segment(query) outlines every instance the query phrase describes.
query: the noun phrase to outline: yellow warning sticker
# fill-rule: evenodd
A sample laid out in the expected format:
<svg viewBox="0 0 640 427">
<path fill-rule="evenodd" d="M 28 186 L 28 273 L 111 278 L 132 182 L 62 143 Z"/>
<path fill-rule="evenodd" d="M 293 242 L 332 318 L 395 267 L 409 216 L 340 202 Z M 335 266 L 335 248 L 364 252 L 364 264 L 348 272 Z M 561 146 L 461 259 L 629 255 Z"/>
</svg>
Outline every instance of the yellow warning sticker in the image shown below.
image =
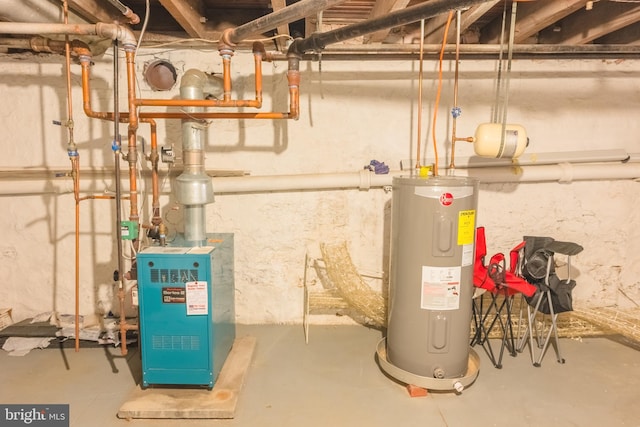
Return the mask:
<svg viewBox="0 0 640 427">
<path fill-rule="evenodd" d="M 465 210 L 459 212 L 458 227 L 458 245 L 466 245 L 474 243 L 475 229 L 475 210 Z"/>
</svg>

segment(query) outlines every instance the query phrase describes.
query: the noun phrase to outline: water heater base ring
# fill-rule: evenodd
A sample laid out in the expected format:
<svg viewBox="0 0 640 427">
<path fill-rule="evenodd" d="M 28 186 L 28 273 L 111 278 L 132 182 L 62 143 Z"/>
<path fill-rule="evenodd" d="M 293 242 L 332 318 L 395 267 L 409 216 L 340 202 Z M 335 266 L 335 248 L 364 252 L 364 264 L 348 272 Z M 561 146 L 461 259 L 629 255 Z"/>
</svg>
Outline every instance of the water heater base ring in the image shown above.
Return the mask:
<svg viewBox="0 0 640 427">
<path fill-rule="evenodd" d="M 406 371 L 390 363 L 387 358 L 386 345 L 386 338 L 382 338 L 377 345 L 377 359 L 380 366 L 383 371 L 392 377 L 406 384 L 410 384 L 430 390 L 447 391 L 457 391 L 461 393 L 462 389 L 472 384 L 476 379 L 479 372 L 480 360 L 476 352 L 470 347 L 467 371 L 463 377 L 455 378 L 447 378 L 441 379 L 417 375 Z"/>
</svg>

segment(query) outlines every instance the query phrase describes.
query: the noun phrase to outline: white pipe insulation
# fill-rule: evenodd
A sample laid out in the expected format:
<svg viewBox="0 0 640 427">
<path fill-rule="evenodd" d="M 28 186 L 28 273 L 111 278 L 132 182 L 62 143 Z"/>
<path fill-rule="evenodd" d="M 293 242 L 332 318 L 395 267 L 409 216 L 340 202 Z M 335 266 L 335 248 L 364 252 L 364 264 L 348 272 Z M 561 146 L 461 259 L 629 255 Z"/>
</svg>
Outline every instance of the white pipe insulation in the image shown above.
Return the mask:
<svg viewBox="0 0 640 427">
<path fill-rule="evenodd" d="M 14 22 L 63 22 L 63 13 L 61 5 L 55 4 L 53 2 L 38 0 L 0 0 L 0 20 Z M 69 13 L 69 23 L 74 23 L 87 24 L 87 21 L 71 11 Z"/>
<path fill-rule="evenodd" d="M 132 30 L 128 27 L 117 24 L 104 23 L 88 24 L 66 24 L 54 23 L 0 22 L 0 34 L 30 35 L 53 34 L 84 35 L 94 35 L 115 40 L 121 41 L 124 46 L 130 45 L 137 46 L 137 41 Z"/>
<path fill-rule="evenodd" d="M 212 178 L 214 191 L 219 194 L 229 194 L 310 191 L 349 189 L 367 190 L 373 188 L 383 188 L 392 185 L 392 177 L 406 174 L 410 171 L 394 171 L 388 174 L 377 175 L 367 170 L 355 172 L 312 174 L 229 177 Z M 498 167 L 456 169 L 456 176 L 470 176 L 479 179 L 481 184 L 496 183 L 517 183 L 552 182 L 569 183 L 575 181 L 602 180 L 633 180 L 640 179 L 640 162 L 631 161 L 624 163 L 581 164 L 561 163 L 553 165 Z M 5 178 L 0 180 L 0 196 L 6 196 L 73 193 L 73 181 L 68 177 L 45 179 L 13 179 Z M 97 189 L 98 184 L 97 180 L 85 179 L 80 181 L 80 192 L 87 194 L 113 193 L 114 185 L 109 178 L 100 178 L 99 183 L 105 185 L 103 192 Z M 164 195 L 170 193 L 171 187 L 167 182 L 162 191 Z M 123 183 L 123 191 L 127 191 L 127 183 Z"/>
</svg>

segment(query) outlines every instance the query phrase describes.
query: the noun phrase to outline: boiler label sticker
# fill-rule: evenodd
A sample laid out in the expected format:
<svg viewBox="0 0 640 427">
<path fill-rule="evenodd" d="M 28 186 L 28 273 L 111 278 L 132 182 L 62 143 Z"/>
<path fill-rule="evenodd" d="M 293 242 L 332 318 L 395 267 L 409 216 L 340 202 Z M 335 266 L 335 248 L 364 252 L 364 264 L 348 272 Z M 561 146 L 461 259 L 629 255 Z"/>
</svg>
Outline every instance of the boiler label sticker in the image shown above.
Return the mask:
<svg viewBox="0 0 640 427">
<path fill-rule="evenodd" d="M 187 315 L 208 315 L 208 293 L 207 282 L 199 281 L 185 283 L 186 295 Z"/>
<path fill-rule="evenodd" d="M 458 245 L 468 245 L 474 243 L 475 229 L 475 210 L 465 210 L 459 211 L 458 226 Z"/>
<path fill-rule="evenodd" d="M 438 267 L 422 266 L 421 308 L 429 310 L 455 310 L 459 308 L 460 304 L 460 295 L 461 267 Z"/>
<path fill-rule="evenodd" d="M 185 304 L 185 289 L 177 287 L 162 287 L 162 303 L 180 303 Z"/>
</svg>

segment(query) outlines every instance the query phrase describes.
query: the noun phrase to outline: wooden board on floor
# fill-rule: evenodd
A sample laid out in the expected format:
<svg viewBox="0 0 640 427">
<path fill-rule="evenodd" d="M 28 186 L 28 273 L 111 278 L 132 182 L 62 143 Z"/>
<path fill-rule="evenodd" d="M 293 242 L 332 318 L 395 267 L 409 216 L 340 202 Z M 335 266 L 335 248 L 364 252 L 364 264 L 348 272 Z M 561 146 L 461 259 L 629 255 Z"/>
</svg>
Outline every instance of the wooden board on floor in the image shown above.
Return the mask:
<svg viewBox="0 0 640 427">
<path fill-rule="evenodd" d="M 126 402 L 122 405 L 117 414 L 118 418 L 130 419 L 139 418 L 172 419 L 224 419 L 234 418 L 239 394 L 243 385 L 256 343 L 255 337 L 243 337 L 235 340 L 232 348 L 216 381 L 212 390 L 187 388 L 151 388 L 143 389 L 138 385 L 133 391 Z"/>
</svg>

